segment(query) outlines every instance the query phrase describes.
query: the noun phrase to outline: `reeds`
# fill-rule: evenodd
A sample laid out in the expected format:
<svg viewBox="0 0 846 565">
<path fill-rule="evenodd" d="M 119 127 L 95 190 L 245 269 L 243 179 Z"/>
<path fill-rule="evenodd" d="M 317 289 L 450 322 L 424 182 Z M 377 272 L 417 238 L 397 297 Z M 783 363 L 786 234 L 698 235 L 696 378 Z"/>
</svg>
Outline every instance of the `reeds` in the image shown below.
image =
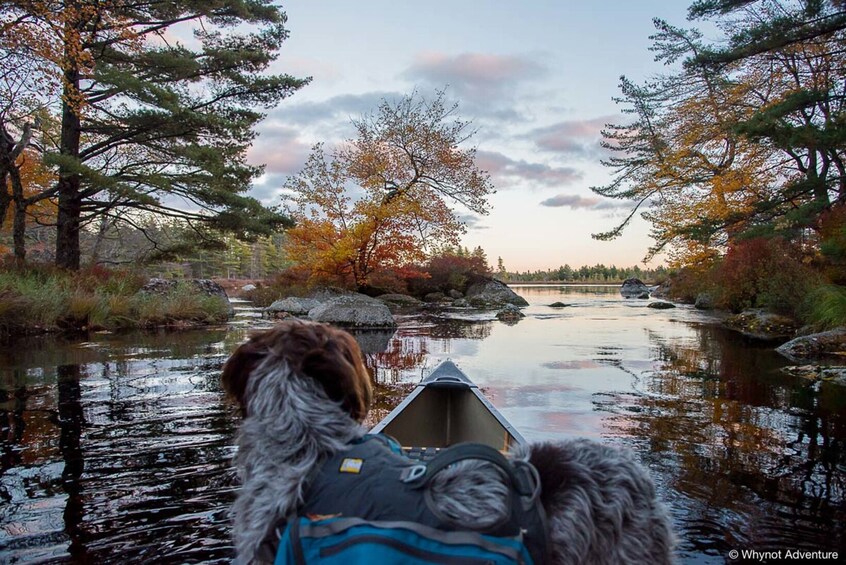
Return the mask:
<svg viewBox="0 0 846 565">
<path fill-rule="evenodd" d="M 96 269 L 72 273 L 46 268 L 29 268 L 10 268 L 0 271 L 0 334 L 19 334 L 61 330 L 90 330 L 222 322 L 228 318 L 228 305 L 219 297 L 211 297 L 197 292 L 190 284 L 178 285 L 174 291 L 159 295 L 138 292 L 146 279 L 130 272 Z"/>
</svg>

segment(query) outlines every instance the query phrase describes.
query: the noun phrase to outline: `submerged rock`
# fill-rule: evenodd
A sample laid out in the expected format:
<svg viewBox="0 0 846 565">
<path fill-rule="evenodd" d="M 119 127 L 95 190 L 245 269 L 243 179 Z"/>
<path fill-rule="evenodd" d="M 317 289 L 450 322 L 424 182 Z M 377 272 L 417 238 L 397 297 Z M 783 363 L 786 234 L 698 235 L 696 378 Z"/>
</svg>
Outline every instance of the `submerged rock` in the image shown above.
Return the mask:
<svg viewBox="0 0 846 565">
<path fill-rule="evenodd" d="M 518 306 L 528 306 L 528 302 L 523 298 L 510 289 L 506 284 L 494 279 L 490 279 L 471 285 L 467 290 L 465 295 L 471 305 L 479 307 L 495 307 L 510 304 Z"/>
<path fill-rule="evenodd" d="M 654 309 L 668 309 L 677 308 L 674 304 L 664 301 L 656 301 L 648 304 L 646 307 Z"/>
<path fill-rule="evenodd" d="M 802 378 L 813 381 L 818 381 L 831 382 L 842 386 L 846 386 L 846 366 L 826 366 L 824 367 L 816 365 L 803 365 L 801 366 L 792 366 L 783 368 L 782 372 L 793 376 Z"/>
<path fill-rule="evenodd" d="M 760 309 L 750 309 L 728 318 L 725 322 L 726 327 L 739 332 L 747 337 L 758 340 L 771 341 L 787 339 L 795 335 L 797 328 L 796 322 L 791 318 L 773 313 Z"/>
<path fill-rule="evenodd" d="M 795 361 L 817 358 L 829 355 L 846 355 L 846 328 L 838 328 L 829 331 L 798 337 L 787 342 L 778 347 L 776 351 L 788 358 Z"/>
<path fill-rule="evenodd" d="M 649 298 L 649 289 L 640 279 L 634 278 L 628 278 L 622 284 L 620 290 L 621 295 L 626 299 L 635 298 Z"/>
<path fill-rule="evenodd" d="M 526 316 L 516 305 L 508 304 L 496 314 L 496 318 L 501 321 L 508 323 L 515 323 Z"/>
<path fill-rule="evenodd" d="M 548 305 L 550 306 L 548 307 L 555 308 L 562 308 L 570 306 L 571 305 L 558 301 Z"/>
</svg>

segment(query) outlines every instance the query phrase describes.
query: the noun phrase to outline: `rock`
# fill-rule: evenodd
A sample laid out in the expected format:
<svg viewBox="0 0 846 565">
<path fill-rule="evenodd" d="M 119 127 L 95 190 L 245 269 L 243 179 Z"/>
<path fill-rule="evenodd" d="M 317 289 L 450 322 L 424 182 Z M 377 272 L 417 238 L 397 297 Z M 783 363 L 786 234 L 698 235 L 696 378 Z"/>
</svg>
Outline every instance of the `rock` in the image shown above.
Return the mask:
<svg viewBox="0 0 846 565">
<path fill-rule="evenodd" d="M 512 304 L 508 304 L 496 314 L 496 318 L 501 321 L 508 323 L 509 322 L 515 322 L 525 317 L 525 314 L 516 306 Z"/>
<path fill-rule="evenodd" d="M 659 285 L 650 290 L 650 295 L 654 298 L 659 298 L 664 299 L 669 297 L 671 284 L 669 277 Z"/>
<path fill-rule="evenodd" d="M 248 284 L 241 287 L 241 291 L 246 292 L 248 292 L 253 291 L 257 289 L 256 285 L 252 284 Z"/>
<path fill-rule="evenodd" d="M 708 293 L 700 293 L 696 298 L 694 302 L 694 308 L 701 310 L 710 310 L 714 308 L 713 297 Z"/>
<path fill-rule="evenodd" d="M 469 301 L 465 298 L 459 298 L 455 300 L 454 300 L 452 305 L 455 307 L 465 308 L 470 306 L 470 305 Z"/>
<path fill-rule="evenodd" d="M 286 312 L 295 316 L 306 316 L 312 309 L 321 304 L 321 301 L 312 298 L 292 297 L 288 297 L 283 299 L 275 301 L 264 310 L 266 314 L 273 316 L 281 312 Z"/>
<path fill-rule="evenodd" d="M 626 299 L 635 298 L 647 298 L 649 297 L 649 291 L 647 286 L 639 279 L 635 278 L 631 278 L 625 280 L 622 284 L 620 290 L 621 295 Z"/>
<path fill-rule="evenodd" d="M 396 323 L 387 305 L 380 300 L 357 294 L 350 294 L 333 298 L 313 308 L 308 315 L 313 321 L 329 323 L 341 326 L 360 328 L 377 328 L 396 327 Z"/>
<path fill-rule="evenodd" d="M 846 351 L 846 328 L 839 328 L 829 331 L 798 337 L 789 341 L 778 347 L 776 351 L 788 358 L 795 361 L 817 358 L 829 355 L 843 355 Z"/>
<path fill-rule="evenodd" d="M 526 300 L 515 293 L 506 284 L 494 279 L 488 279 L 470 286 L 466 292 L 466 296 L 471 305 L 482 307 L 488 306 L 495 307 L 510 304 L 518 306 L 529 306 Z"/>
<path fill-rule="evenodd" d="M 449 297 L 455 300 L 456 299 L 460 299 L 464 297 L 463 293 L 455 289 L 450 289 L 448 293 L 447 293 Z"/>
<path fill-rule="evenodd" d="M 418 299 L 408 295 L 400 294 L 384 294 L 377 297 L 377 299 L 385 303 L 392 313 L 406 312 L 406 311 L 420 307 L 423 303 Z"/>
<path fill-rule="evenodd" d="M 842 386 L 846 386 L 846 366 L 833 366 L 803 365 L 801 366 L 792 366 L 782 368 L 782 372 L 793 376 L 802 378 L 813 381 L 818 381 L 831 382 Z"/>
<path fill-rule="evenodd" d="M 648 290 L 643 292 L 642 292 L 635 298 L 640 299 L 649 299 L 650 295 Z"/>
<path fill-rule="evenodd" d="M 335 287 L 317 287 L 306 296 L 319 302 L 324 302 L 337 297 L 344 296 L 362 296 L 365 298 L 369 298 L 368 296 L 344 289 Z"/>
<path fill-rule="evenodd" d="M 161 295 L 166 294 L 174 290 L 177 285 L 177 281 L 172 279 L 151 278 L 138 292 L 148 294 L 154 294 Z"/>
<path fill-rule="evenodd" d="M 648 308 L 659 309 L 671 309 L 677 307 L 673 304 L 668 302 L 662 301 L 656 301 L 647 305 Z"/>
<path fill-rule="evenodd" d="M 446 300 L 446 295 L 441 292 L 432 292 L 424 295 L 423 300 L 424 302 L 431 303 L 442 302 Z"/>
<path fill-rule="evenodd" d="M 726 327 L 739 332 L 745 336 L 753 339 L 769 341 L 786 339 L 794 336 L 797 329 L 797 323 L 792 318 L 771 313 L 761 309 L 750 309 L 728 318 L 725 322 Z"/>
<path fill-rule="evenodd" d="M 229 301 L 229 298 L 224 288 L 219 284 L 209 279 L 186 279 L 182 280 L 170 279 L 152 278 L 137 292 L 149 294 L 164 295 L 174 291 L 179 283 L 188 284 L 192 285 L 197 292 L 210 296 L 217 297 L 224 301 L 228 309 L 230 317 L 234 316 L 235 312 Z"/>
<path fill-rule="evenodd" d="M 549 307 L 556 308 L 562 308 L 567 307 L 570 305 L 562 302 L 558 301 L 549 305 Z"/>
<path fill-rule="evenodd" d="M 393 303 L 405 305 L 420 305 L 421 301 L 413 296 L 402 294 L 384 294 L 377 297 L 377 299 L 387 303 Z"/>
</svg>

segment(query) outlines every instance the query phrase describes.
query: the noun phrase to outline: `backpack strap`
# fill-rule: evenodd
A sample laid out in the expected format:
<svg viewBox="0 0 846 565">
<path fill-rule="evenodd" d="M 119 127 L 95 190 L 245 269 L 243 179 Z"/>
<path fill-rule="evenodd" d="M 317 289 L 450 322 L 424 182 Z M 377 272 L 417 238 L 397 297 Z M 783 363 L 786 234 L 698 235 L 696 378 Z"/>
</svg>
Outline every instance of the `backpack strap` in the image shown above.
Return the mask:
<svg viewBox="0 0 846 565">
<path fill-rule="evenodd" d="M 497 466 L 506 474 L 512 486 L 520 496 L 530 498 L 533 503 L 540 494 L 540 481 L 536 469 L 529 463 L 525 461 L 516 461 L 512 463 L 499 451 L 485 444 L 473 443 L 461 443 L 440 452 L 429 462 L 411 467 L 402 480 L 413 488 L 421 488 L 427 485 L 437 473 L 449 466 L 468 459 L 481 460 L 489 462 Z"/>
</svg>

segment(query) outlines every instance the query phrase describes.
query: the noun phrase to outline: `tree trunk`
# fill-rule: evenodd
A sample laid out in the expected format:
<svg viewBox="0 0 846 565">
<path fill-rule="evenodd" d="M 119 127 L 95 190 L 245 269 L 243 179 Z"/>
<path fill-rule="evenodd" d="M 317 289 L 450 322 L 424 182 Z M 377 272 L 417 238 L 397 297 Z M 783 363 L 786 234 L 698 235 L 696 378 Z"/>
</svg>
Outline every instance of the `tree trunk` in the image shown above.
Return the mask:
<svg viewBox="0 0 846 565">
<path fill-rule="evenodd" d="M 100 253 L 106 234 L 111 223 L 109 217 L 104 215 L 101 219 L 97 235 L 91 253 L 90 265 L 95 266 L 99 260 Z"/>
<path fill-rule="evenodd" d="M 8 209 L 11 202 L 11 195 L 8 190 L 7 185 L 7 175 L 4 171 L 0 176 L 0 230 L 3 227 Z"/>
<path fill-rule="evenodd" d="M 27 203 L 24 197 L 24 191 L 18 168 L 13 167 L 9 172 L 12 186 L 12 198 L 14 202 L 13 237 L 13 245 L 15 261 L 20 264 L 25 263 L 26 253 L 25 237 L 26 227 L 26 213 Z"/>
<path fill-rule="evenodd" d="M 67 165 L 63 164 L 59 167 L 57 224 L 56 257 L 56 265 L 61 268 L 72 270 L 80 270 L 80 242 L 79 238 L 81 209 L 80 176 L 68 169 Z M 80 140 L 80 125 L 79 110 L 73 106 L 78 103 L 79 81 L 79 71 L 75 66 L 65 72 L 64 100 L 62 108 L 61 155 L 75 159 L 79 158 Z"/>
</svg>

